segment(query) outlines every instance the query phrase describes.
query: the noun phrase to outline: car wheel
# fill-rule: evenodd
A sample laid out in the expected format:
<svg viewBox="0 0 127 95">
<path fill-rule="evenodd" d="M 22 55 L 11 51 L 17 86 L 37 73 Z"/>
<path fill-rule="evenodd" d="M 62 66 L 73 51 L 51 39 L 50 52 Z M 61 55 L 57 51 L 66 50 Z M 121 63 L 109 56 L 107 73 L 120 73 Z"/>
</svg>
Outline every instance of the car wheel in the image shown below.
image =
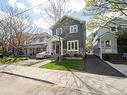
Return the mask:
<svg viewBox="0 0 127 95">
<path fill-rule="evenodd" d="M 45 59 L 48 57 L 44 56 L 44 60 Z"/>
</svg>

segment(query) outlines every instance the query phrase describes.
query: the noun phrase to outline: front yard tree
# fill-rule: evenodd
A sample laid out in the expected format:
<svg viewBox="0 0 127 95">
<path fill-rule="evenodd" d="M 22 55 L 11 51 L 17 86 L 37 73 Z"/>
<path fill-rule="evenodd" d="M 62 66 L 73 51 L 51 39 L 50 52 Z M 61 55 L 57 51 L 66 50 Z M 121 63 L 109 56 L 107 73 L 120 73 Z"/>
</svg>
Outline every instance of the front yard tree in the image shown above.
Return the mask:
<svg viewBox="0 0 127 95">
<path fill-rule="evenodd" d="M 125 30 L 122 30 L 118 32 L 116 32 L 117 39 L 118 47 L 118 51 L 122 53 L 127 52 L 127 29 L 123 29 Z"/>
<path fill-rule="evenodd" d="M 41 14 L 42 18 L 46 21 L 44 22 L 47 22 L 47 25 L 51 27 L 53 25 L 59 20 L 62 16 L 67 15 L 72 13 L 72 9 L 68 7 L 69 3 L 68 5 L 69 0 L 48 0 L 48 3 L 42 6 L 42 10 Z M 61 47 L 59 46 L 59 62 L 61 62 L 61 55 L 60 51 Z M 60 40 L 60 36 L 59 33 L 60 35 L 60 29 L 58 29 L 58 34 L 57 32 L 58 35 L 56 36 L 59 36 L 59 41 L 59 45 L 61 44 Z"/>
<path fill-rule="evenodd" d="M 86 39 L 86 51 L 88 52 L 92 51 L 92 45 L 93 37 L 93 33 L 92 33 L 89 35 L 88 36 Z"/>
<path fill-rule="evenodd" d="M 6 48 L 10 49 L 13 54 L 19 55 L 20 51 L 20 48 L 21 50 L 23 43 L 24 45 L 24 37 L 23 37 L 25 32 L 31 32 L 29 31 L 33 32 L 34 30 L 33 26 L 32 28 L 32 22 L 31 24 L 30 18 L 27 14 L 23 13 L 23 11 L 17 8 L 7 7 L 7 6 L 2 10 L 9 14 L 3 16 L 5 17 L 0 21 L 0 27 L 2 31 L 2 47 L 5 47 L 6 43 L 7 44 Z"/>
<path fill-rule="evenodd" d="M 90 27 L 90 28 L 93 27 L 99 27 L 103 26 L 108 22 L 115 18 L 116 17 L 122 16 L 126 17 L 127 15 L 127 1 L 125 0 L 85 0 L 87 4 L 86 9 L 84 10 L 86 10 L 85 14 L 90 15 L 92 15 L 92 19 L 90 21 L 87 25 L 91 26 Z M 92 14 L 89 14 L 90 13 Z"/>
</svg>

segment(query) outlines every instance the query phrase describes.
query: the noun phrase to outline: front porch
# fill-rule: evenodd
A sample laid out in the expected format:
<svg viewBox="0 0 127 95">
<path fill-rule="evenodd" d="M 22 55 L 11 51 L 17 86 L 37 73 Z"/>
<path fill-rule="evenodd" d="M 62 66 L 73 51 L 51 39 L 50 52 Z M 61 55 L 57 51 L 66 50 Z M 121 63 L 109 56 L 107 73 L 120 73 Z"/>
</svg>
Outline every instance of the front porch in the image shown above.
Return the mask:
<svg viewBox="0 0 127 95">
<path fill-rule="evenodd" d="M 59 53 L 62 57 L 63 55 L 63 38 L 62 38 L 58 36 L 55 35 L 51 37 L 48 41 L 48 46 L 47 51 L 52 55 L 59 55 Z"/>
</svg>

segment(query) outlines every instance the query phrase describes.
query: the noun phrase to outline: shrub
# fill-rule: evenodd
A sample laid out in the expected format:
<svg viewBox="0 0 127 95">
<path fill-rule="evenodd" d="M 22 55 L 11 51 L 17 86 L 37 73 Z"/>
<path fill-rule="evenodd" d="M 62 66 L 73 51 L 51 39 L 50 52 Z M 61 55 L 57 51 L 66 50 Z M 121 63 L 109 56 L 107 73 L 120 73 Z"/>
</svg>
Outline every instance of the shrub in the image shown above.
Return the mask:
<svg viewBox="0 0 127 95">
<path fill-rule="evenodd" d="M 81 54 L 74 54 L 74 57 L 81 57 Z"/>
</svg>

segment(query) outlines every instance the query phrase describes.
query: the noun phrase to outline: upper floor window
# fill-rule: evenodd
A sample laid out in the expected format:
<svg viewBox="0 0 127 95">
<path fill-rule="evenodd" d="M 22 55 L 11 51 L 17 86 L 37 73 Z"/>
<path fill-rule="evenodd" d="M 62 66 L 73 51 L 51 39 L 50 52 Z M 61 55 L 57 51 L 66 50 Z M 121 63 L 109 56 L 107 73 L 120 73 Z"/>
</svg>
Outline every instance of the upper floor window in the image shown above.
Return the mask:
<svg viewBox="0 0 127 95">
<path fill-rule="evenodd" d="M 127 24 L 122 24 L 119 26 L 123 29 L 127 29 Z"/>
<path fill-rule="evenodd" d="M 117 32 L 117 26 L 113 26 L 115 27 L 111 27 L 111 32 Z"/>
<path fill-rule="evenodd" d="M 70 33 L 74 33 L 78 32 L 78 25 L 74 25 L 70 26 Z"/>
<path fill-rule="evenodd" d="M 56 35 L 62 35 L 63 31 L 63 29 L 61 28 L 57 28 L 56 31 Z"/>
</svg>

